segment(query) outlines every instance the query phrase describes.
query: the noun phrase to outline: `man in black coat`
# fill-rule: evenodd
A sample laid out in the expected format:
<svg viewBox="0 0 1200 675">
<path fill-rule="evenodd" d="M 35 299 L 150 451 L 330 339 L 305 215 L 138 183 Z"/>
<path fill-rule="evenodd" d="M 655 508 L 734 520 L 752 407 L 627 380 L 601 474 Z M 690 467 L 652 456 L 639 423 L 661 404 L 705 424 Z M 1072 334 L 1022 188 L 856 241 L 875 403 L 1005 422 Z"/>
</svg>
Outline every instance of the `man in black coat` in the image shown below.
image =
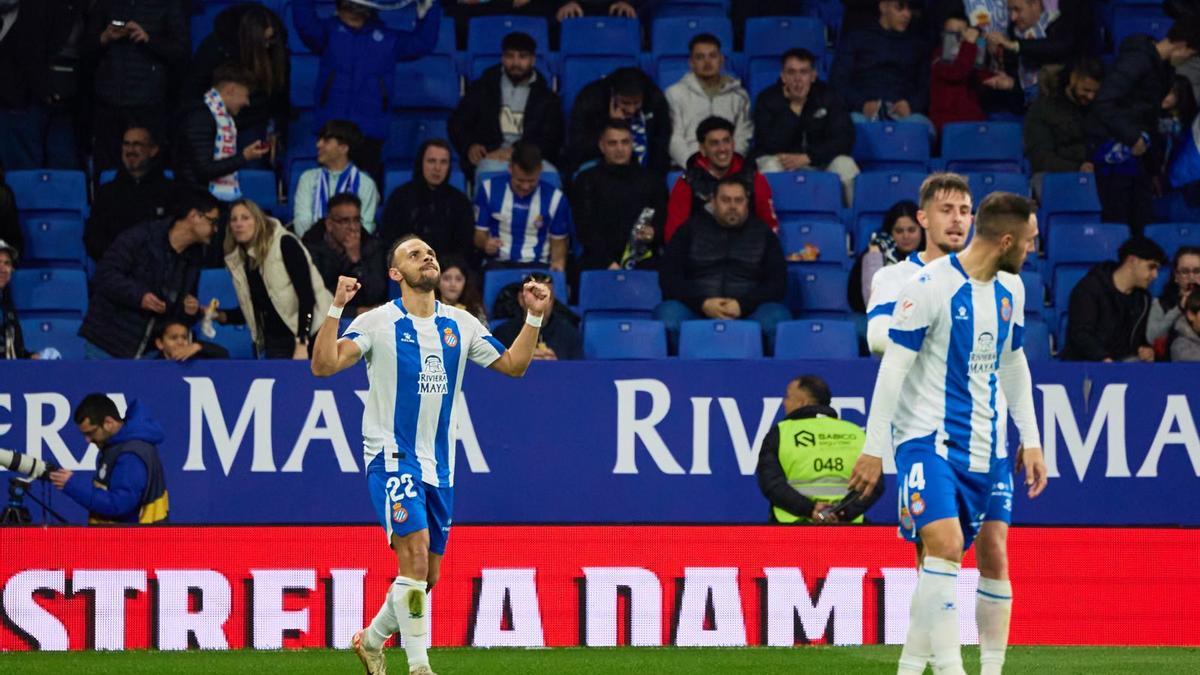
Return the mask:
<svg viewBox="0 0 1200 675">
<path fill-rule="evenodd" d="M 841 98 L 826 84 L 817 80 L 815 56 L 805 48 L 788 49 L 781 59 L 780 81 L 760 93 L 754 106 L 755 146 L 752 154 L 761 172 L 774 172 L 812 169 L 836 173 L 842 181 L 845 205 L 853 203 L 853 181 L 861 171 L 851 156 L 855 135 L 854 124 Z"/>
<path fill-rule="evenodd" d="M 563 120 L 559 98 L 551 89 L 548 79 L 535 68 L 536 41 L 528 34 L 516 32 L 504 36 L 500 64 L 489 68 L 469 86 L 449 120 L 448 131 L 459 156 L 466 159 L 464 167 L 470 174 L 507 171 L 513 144 L 521 139 L 539 146 L 544 161 L 556 164 L 563 137 Z"/>
<path fill-rule="evenodd" d="M 180 319 L 191 325 L 197 317 L 200 309 L 196 295 L 204 248 L 216 233 L 221 204 L 209 193 L 196 190 L 181 194 L 171 218 L 147 223 L 124 232 L 108 249 L 96 269 L 87 313 L 78 335 L 88 340 L 85 349 L 88 358 L 140 358 L 154 349 L 153 342 L 165 319 Z"/>
<path fill-rule="evenodd" d="M 240 153 L 234 152 L 229 156 L 221 159 L 214 159 L 214 149 L 218 133 L 218 122 L 202 96 L 183 109 L 178 122 L 175 157 L 176 177 L 180 182 L 208 189 L 212 182 L 234 174 L 250 162 L 269 154 L 269 147 L 265 142 L 245 147 Z M 213 78 L 213 88 L 209 93 L 215 92 L 229 115 L 235 118 L 249 103 L 250 93 L 254 86 L 253 76 L 239 66 L 229 65 L 217 69 Z"/>
<path fill-rule="evenodd" d="M 475 224 L 473 205 L 463 192 L 449 183 L 451 167 L 451 148 L 444 139 L 429 139 L 420 146 L 414 164 L 411 181 L 397 188 L 389 195 L 376 233 L 386 250 L 399 238 L 413 233 L 432 246 L 440 257 L 456 254 L 469 261 L 472 268 L 479 268 L 474 240 Z"/>
<path fill-rule="evenodd" d="M 1089 57 L 1076 61 L 1069 74 L 1064 71 L 1061 76 L 1068 77 L 1064 87 L 1056 81 L 1046 79 L 1042 83 L 1049 91 L 1038 97 L 1029 108 L 1023 129 L 1025 154 L 1029 159 L 1034 177 L 1035 197 L 1040 197 L 1041 180 L 1045 172 L 1094 172 L 1095 166 L 1088 151 L 1084 127 L 1088 109 L 1095 98 L 1103 78 L 1103 67 L 1099 61 Z"/>
<path fill-rule="evenodd" d="M 1119 263 L 1105 262 L 1094 266 L 1070 293 L 1067 344 L 1062 356 L 1063 360 L 1092 361 L 1154 361 L 1155 355 L 1146 338 L 1146 324 L 1153 300 L 1148 291 L 1166 260 L 1165 252 L 1154 241 L 1141 237 L 1134 237 L 1122 245 L 1118 252 Z"/>
<path fill-rule="evenodd" d="M 608 120 L 614 118 L 626 121 L 634 137 L 634 155 L 638 164 L 664 176 L 669 169 L 670 159 L 671 116 L 666 98 L 652 79 L 637 67 L 619 68 L 604 77 L 585 86 L 577 96 L 572 108 L 567 141 L 568 166 L 572 172 L 579 170 L 584 163 L 599 159 L 598 142 Z"/>
<path fill-rule="evenodd" d="M 1143 165 L 1151 138 L 1157 135 L 1162 102 L 1170 91 L 1174 80 L 1174 68 L 1196 55 L 1200 49 L 1200 19 L 1189 17 L 1173 24 L 1164 39 L 1157 41 L 1147 35 L 1132 35 L 1122 43 L 1118 57 L 1106 75 L 1086 120 L 1086 129 L 1093 154 L 1104 222 L 1128 223 L 1136 235 L 1153 217 L 1152 177 Z"/>
<path fill-rule="evenodd" d="M 84 233 L 85 244 L 88 255 L 95 261 L 101 260 L 106 250 L 121 233 L 138 224 L 166 217 L 174 189 L 174 182 L 166 177 L 158 161 L 159 145 L 149 129 L 135 126 L 125 130 L 122 147 L 122 167 L 118 170 L 115 178 L 97 189 L 91 214 Z"/>
<path fill-rule="evenodd" d="M 356 194 L 347 192 L 338 194 L 329 199 L 327 216 L 313 225 L 305 234 L 302 240 L 326 286 L 332 293 L 336 288 L 339 276 L 356 277 L 361 287 L 346 307 L 350 318 L 387 301 L 387 275 L 386 248 L 381 242 L 364 229 L 361 214 L 361 203 Z"/>
<path fill-rule="evenodd" d="M 1091 10 L 1092 0 L 1062 0 L 1054 11 L 1048 11 L 1043 0 L 1009 0 L 1009 25 L 1007 34 L 997 31 L 989 32 L 985 38 L 991 50 L 1002 50 L 1005 71 L 1000 77 L 989 79 L 982 95 L 984 110 L 1021 115 L 1024 111 L 1027 103 L 1037 96 L 1039 71 L 1044 65 L 1064 65 L 1077 58 L 1094 54 L 1092 36 L 1094 32 L 1093 14 Z"/>
</svg>

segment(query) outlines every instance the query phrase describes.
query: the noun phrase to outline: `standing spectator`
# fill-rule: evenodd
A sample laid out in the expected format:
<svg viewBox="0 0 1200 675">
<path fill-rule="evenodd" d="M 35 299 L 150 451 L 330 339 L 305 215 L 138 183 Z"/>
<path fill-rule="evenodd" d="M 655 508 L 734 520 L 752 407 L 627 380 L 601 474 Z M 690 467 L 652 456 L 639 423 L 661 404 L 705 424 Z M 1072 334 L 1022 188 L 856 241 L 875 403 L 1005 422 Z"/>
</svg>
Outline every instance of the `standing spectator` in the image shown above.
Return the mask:
<svg viewBox="0 0 1200 675">
<path fill-rule="evenodd" d="M 95 65 L 94 83 L 93 152 L 96 171 L 118 166 L 120 156 L 116 142 L 123 130 L 132 124 L 147 125 L 156 135 L 163 137 L 166 131 L 167 101 L 170 77 L 183 67 L 190 54 L 190 31 L 186 4 L 177 0 L 97 0 L 88 15 L 85 57 Z"/>
<path fill-rule="evenodd" d="M 567 144 L 568 164 L 572 172 L 582 171 L 585 164 L 599 159 L 598 142 L 607 122 L 614 118 L 627 121 L 634 138 L 633 156 L 638 164 L 664 176 L 670 167 L 671 114 L 665 96 L 652 79 L 637 67 L 624 67 L 616 70 L 606 76 L 587 85 L 579 93 L 572 108 Z"/>
<path fill-rule="evenodd" d="M 856 122 L 890 120 L 925 124 L 933 135 L 934 127 L 925 114 L 929 105 L 929 70 L 924 56 L 929 53 L 916 35 L 908 29 L 913 16 L 908 0 L 879 0 L 879 22 L 868 27 L 847 31 L 839 42 L 831 80 L 834 88 L 846 101 Z"/>
<path fill-rule="evenodd" d="M 21 229 L 15 195 L 12 189 L 4 180 L 4 168 L 0 165 L 0 238 L 8 242 L 19 250 L 24 244 L 23 233 Z"/>
<path fill-rule="evenodd" d="M 212 89 L 184 109 L 180 117 L 175 156 L 177 179 L 184 183 L 206 188 L 221 201 L 230 202 L 242 198 L 237 172 L 251 162 L 269 154 L 271 147 L 263 140 L 238 152 L 236 117 L 249 103 L 250 92 L 254 84 L 252 75 L 239 66 L 222 66 L 214 73 Z"/>
<path fill-rule="evenodd" d="M 1010 91 L 1014 98 L 1015 112 L 1022 112 L 1025 102 L 1034 99 L 1038 93 L 1038 73 L 1041 68 L 1048 65 L 1065 65 L 1074 58 L 1093 55 L 1093 47 L 1091 37 L 1094 31 L 1093 17 L 1090 8 L 1091 0 L 1009 0 L 1009 25 L 1007 33 L 1000 30 L 987 31 L 986 40 L 989 48 L 1000 55 L 1011 82 L 1005 79 L 1002 86 L 998 84 L 996 88 Z"/>
<path fill-rule="evenodd" d="M 382 243 L 366 230 L 361 213 L 361 202 L 353 193 L 341 193 L 330 199 L 328 215 L 318 222 L 301 238 L 312 259 L 313 265 L 319 273 L 326 288 L 333 294 L 339 275 L 358 279 L 360 289 L 346 306 L 350 318 L 387 301 L 387 271 L 386 250 Z"/>
<path fill-rule="evenodd" d="M 441 273 L 437 295 L 439 300 L 445 304 L 467 311 L 486 326 L 488 322 L 486 308 L 484 307 L 478 283 L 472 277 L 474 273 L 467 265 L 464 259 L 454 254 L 444 256 L 439 254 Z"/>
<path fill-rule="evenodd" d="M 86 340 L 85 353 L 89 359 L 124 358 L 142 358 L 152 347 L 152 340 L 167 319 L 179 319 L 191 324 L 197 318 L 200 308 L 196 295 L 204 249 L 216 232 L 221 209 L 218 201 L 209 193 L 189 191 L 177 198 L 171 217 L 132 228 L 121 234 L 108 248 L 99 263 L 92 281 L 88 310 L 78 334 Z"/>
<path fill-rule="evenodd" d="M 1025 154 L 1029 159 L 1033 175 L 1034 196 L 1040 199 L 1041 183 L 1046 172 L 1094 172 L 1095 167 L 1088 152 L 1085 124 L 1088 110 L 1101 87 L 1103 67 L 1096 59 L 1088 57 L 1076 62 L 1067 77 L 1066 86 L 1062 87 L 1058 77 L 1043 75 L 1041 82 L 1046 91 L 1033 102 L 1025 118 L 1024 133 Z"/>
<path fill-rule="evenodd" d="M 0 238 L 0 360 L 22 359 L 36 357 L 25 350 L 22 330 L 18 316 L 12 302 L 10 285 L 18 256 L 18 250 Z"/>
<path fill-rule="evenodd" d="M 571 192 L 572 212 L 583 251 L 576 267 L 580 270 L 634 268 L 653 268 L 657 263 L 656 253 L 662 242 L 662 233 L 666 215 L 666 188 L 660 176 L 633 162 L 633 136 L 626 121 L 615 119 L 608 122 L 598 143 L 602 156 L 602 162 L 578 175 Z M 650 212 L 649 219 L 642 219 L 647 208 Z"/>
<path fill-rule="evenodd" d="M 701 122 L 708 118 L 715 116 L 728 120 L 735 126 L 736 152 L 745 156 L 753 140 L 754 128 L 750 107 L 750 97 L 737 78 L 722 73 L 724 60 L 719 39 L 707 32 L 693 37 L 689 43 L 689 72 L 665 91 L 672 118 L 671 126 L 670 157 L 675 166 L 686 167 L 689 160 L 699 149 L 696 132 Z"/>
<path fill-rule="evenodd" d="M 91 214 L 83 235 L 88 256 L 97 261 L 101 260 L 106 250 L 121 233 L 132 227 L 148 221 L 164 218 L 169 211 L 174 190 L 174 182 L 166 177 L 158 159 L 160 147 L 149 128 L 134 126 L 124 132 L 122 146 L 122 164 L 113 180 L 97 188 Z"/>
<path fill-rule="evenodd" d="M 527 33 L 513 32 L 502 38 L 500 64 L 489 67 L 479 78 L 471 83 L 450 118 L 448 129 L 451 140 L 461 158 L 466 158 L 468 176 L 475 178 L 477 187 L 479 174 L 506 170 L 516 142 L 523 141 L 533 144 L 539 149 L 548 171 L 555 172 L 554 162 L 563 139 L 563 120 L 559 98 L 551 89 L 549 80 L 535 68 L 537 44 Z"/>
<path fill-rule="evenodd" d="M 414 234 L 434 248 L 440 258 L 453 253 L 469 261 L 474 258 L 474 213 L 472 204 L 463 192 L 449 183 L 451 167 L 451 148 L 443 139 L 431 139 L 422 143 L 418 151 L 410 181 L 395 189 L 388 197 L 378 234 L 382 244 L 387 248 L 398 239 L 409 234 Z"/>
<path fill-rule="evenodd" d="M 606 15 L 620 17 L 637 18 L 636 1 L 632 2 L 624 0 L 558 0 L 555 18 L 560 23 L 572 18 L 581 17 L 585 15 Z"/>
<path fill-rule="evenodd" d="M 544 284 L 550 289 L 551 297 L 542 318 L 542 324 L 538 343 L 534 352 L 534 359 L 543 360 L 579 360 L 583 358 L 582 336 L 578 328 L 577 320 L 561 302 L 557 302 L 553 297 L 554 284 L 552 279 L 548 274 L 535 272 L 528 276 L 534 280 Z M 495 328 L 494 337 L 507 347 L 511 347 L 522 329 L 522 320 L 510 319 Z M 521 311 L 518 315 L 523 314 L 527 305 L 527 291 L 522 288 L 515 288 L 515 295 Z"/>
<path fill-rule="evenodd" d="M 1128 223 L 1137 235 L 1153 216 L 1152 181 L 1143 160 L 1152 138 L 1157 132 L 1161 104 L 1173 87 L 1174 67 L 1195 56 L 1200 48 L 1200 19 L 1189 19 L 1173 23 L 1164 39 L 1157 41 L 1147 35 L 1132 35 L 1123 42 L 1116 60 L 1106 77 L 1090 110 L 1085 124 L 1094 163 L 1104 222 Z"/>
<path fill-rule="evenodd" d="M 1097 264 L 1075 287 L 1070 294 L 1067 342 L 1062 359 L 1081 361 L 1154 361 L 1155 354 L 1147 339 L 1147 322 L 1153 301 L 1148 292 L 1166 258 L 1161 248 L 1151 240 L 1135 236 L 1121 246 L 1118 253 L 1119 263 L 1108 262 Z"/>
<path fill-rule="evenodd" d="M 996 75 L 979 67 L 983 56 L 976 43 L 980 34 L 978 29 L 969 26 L 965 17 L 958 13 L 953 13 L 944 20 L 941 44 L 936 45 L 932 57 L 929 117 L 939 132 L 945 124 L 955 122 L 978 121 L 986 118 L 980 102 L 979 88 Z"/>
<path fill-rule="evenodd" d="M 853 181 L 861 171 L 850 155 L 853 148 L 855 131 L 852 120 L 840 97 L 825 83 L 818 81 L 814 54 L 805 49 L 789 49 L 781 58 L 780 81 L 758 94 L 754 109 L 754 126 L 757 134 L 754 153 L 759 171 L 765 172 L 808 170 L 831 171 L 842 180 L 844 204 L 848 206 L 853 203 Z"/>
<path fill-rule="evenodd" d="M 676 230 L 696 212 L 704 209 L 713 200 L 718 182 L 726 178 L 731 178 L 742 182 L 751 200 L 756 217 L 765 222 L 774 230 L 778 230 L 778 220 L 773 208 L 771 188 L 767 180 L 757 171 L 753 162 L 747 162 L 743 156 L 734 152 L 734 125 L 727 120 L 719 117 L 711 117 L 702 121 L 695 130 L 700 150 L 688 160 L 686 169 L 676 182 L 670 194 L 667 218 L 664 228 L 664 239 L 669 242 Z"/>
<path fill-rule="evenodd" d="M 396 62 L 416 59 L 430 53 L 436 45 L 441 17 L 441 6 L 431 0 L 420 0 L 416 3 L 417 23 L 414 31 L 399 31 L 386 26 L 369 6 L 349 0 L 337 0 L 335 16 L 323 19 L 318 17 L 314 0 L 296 0 L 292 5 L 293 22 L 300 37 L 306 46 L 320 56 L 319 72 L 315 83 L 316 123 L 321 125 L 330 120 L 348 120 L 357 124 L 365 138 L 357 149 L 352 161 L 381 184 L 383 179 L 383 146 L 389 132 L 389 98 L 393 88 Z"/>
<path fill-rule="evenodd" d="M 1155 345 L 1159 340 L 1167 337 L 1171 329 L 1183 314 L 1185 304 L 1200 281 L 1200 246 L 1183 246 L 1176 252 L 1172 267 L 1173 273 L 1161 296 L 1152 302 L 1147 323 L 1146 338 L 1151 345 Z"/>
<path fill-rule="evenodd" d="M 880 230 L 872 233 L 867 249 L 857 259 L 850 275 L 848 301 L 854 312 L 866 312 L 873 281 L 877 271 L 906 259 L 911 253 L 925 250 L 925 232 L 917 220 L 918 205 L 910 200 L 904 200 L 893 205 L 885 215 Z"/>
<path fill-rule="evenodd" d="M 1183 311 L 1174 324 L 1175 337 L 1170 344 L 1170 357 L 1172 361 L 1185 362 L 1200 362 L 1200 294 L 1194 293 L 1188 296 L 1183 306 Z"/>
<path fill-rule="evenodd" d="M 286 147 L 286 133 L 290 112 L 290 80 L 286 30 L 280 18 L 268 8 L 256 3 L 243 3 L 228 7 L 216 16 L 212 32 L 200 42 L 192 59 L 187 95 L 191 98 L 203 95 L 210 85 L 213 74 L 219 66 L 231 63 L 239 65 L 253 75 L 254 81 L 249 104 L 235 118 L 238 134 L 238 151 L 264 140 L 276 151 L 280 147 Z"/>
<path fill-rule="evenodd" d="M 147 354 L 146 359 L 172 360 L 179 362 L 191 360 L 226 359 L 229 357 L 228 350 L 217 344 L 194 339 L 189 324 L 183 321 L 172 319 L 165 322 L 154 343 L 156 351 Z"/>
<path fill-rule="evenodd" d="M 357 196 L 362 207 L 363 226 L 369 234 L 376 230 L 375 216 L 379 201 L 379 193 L 375 182 L 371 176 L 360 171 L 351 160 L 354 150 L 363 140 L 361 132 L 353 122 L 341 120 L 331 120 L 326 122 L 318 133 L 318 139 L 316 143 L 318 167 L 307 170 L 300 176 L 293 199 L 293 228 L 296 234 L 301 237 L 318 221 L 327 215 L 329 201 L 333 196 L 344 193 L 351 193 Z"/>
<path fill-rule="evenodd" d="M 565 195 L 551 184 L 541 180 L 542 160 L 537 145 L 519 140 L 512 148 L 509 173 L 496 176 L 482 183 L 476 195 L 477 218 L 474 239 L 475 246 L 488 258 L 488 266 L 514 266 L 547 265 L 553 271 L 565 271 L 569 241 L 572 226 L 570 209 Z"/>
<path fill-rule="evenodd" d="M 665 324 L 671 349 L 677 351 L 681 322 L 693 319 L 748 319 L 759 323 L 767 340 L 768 353 L 772 352 L 776 324 L 791 319 L 791 312 L 782 304 L 787 290 L 787 269 L 780 241 L 767 224 L 750 213 L 750 197 L 744 183 L 728 176 L 719 182 L 711 209 L 697 209 L 664 250 L 659 275 L 664 302 L 655 309 L 654 316 Z"/>
<path fill-rule="evenodd" d="M 308 252 L 295 235 L 285 229 L 278 220 L 266 216 L 253 201 L 242 199 L 231 205 L 229 226 L 224 239 L 225 263 L 232 275 L 238 302 L 238 309 L 217 312 L 218 323 L 247 324 L 260 358 L 308 360 L 312 336 L 321 323 L 312 318 L 324 316 L 333 300 Z"/>
</svg>

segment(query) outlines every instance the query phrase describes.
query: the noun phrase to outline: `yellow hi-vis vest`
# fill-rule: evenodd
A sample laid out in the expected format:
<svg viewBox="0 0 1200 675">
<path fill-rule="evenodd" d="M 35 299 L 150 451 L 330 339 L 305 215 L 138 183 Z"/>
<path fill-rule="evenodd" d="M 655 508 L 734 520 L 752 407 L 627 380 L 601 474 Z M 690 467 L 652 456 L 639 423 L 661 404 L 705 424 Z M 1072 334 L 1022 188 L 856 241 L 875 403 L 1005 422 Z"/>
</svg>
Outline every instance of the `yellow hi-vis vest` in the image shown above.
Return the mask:
<svg viewBox="0 0 1200 675">
<path fill-rule="evenodd" d="M 790 486 L 806 497 L 816 502 L 838 503 L 846 494 L 852 470 L 865 442 L 865 433 L 859 426 L 847 421 L 826 417 L 786 419 L 778 424 L 779 440 L 779 461 Z M 798 516 L 778 507 L 773 507 L 775 518 L 782 523 L 811 522 L 807 516 Z M 863 522 L 861 516 L 853 522 Z"/>
</svg>

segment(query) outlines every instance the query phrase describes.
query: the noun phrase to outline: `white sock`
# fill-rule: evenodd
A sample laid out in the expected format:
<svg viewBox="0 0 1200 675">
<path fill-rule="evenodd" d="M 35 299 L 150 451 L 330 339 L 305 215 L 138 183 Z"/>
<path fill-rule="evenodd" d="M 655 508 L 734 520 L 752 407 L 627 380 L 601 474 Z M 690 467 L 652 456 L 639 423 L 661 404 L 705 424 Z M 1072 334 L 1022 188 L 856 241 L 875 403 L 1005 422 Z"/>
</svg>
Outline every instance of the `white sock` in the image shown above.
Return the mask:
<svg viewBox="0 0 1200 675">
<path fill-rule="evenodd" d="M 383 644 L 399 629 L 389 597 L 385 595 L 385 599 L 377 614 L 362 634 L 362 642 L 365 648 L 370 651 L 376 651 L 382 648 Z"/>
<path fill-rule="evenodd" d="M 916 611 L 916 596 L 920 589 L 921 575 L 919 574 L 917 587 L 914 591 L 914 597 L 910 603 L 909 626 L 898 666 L 898 675 L 920 675 L 924 673 L 926 666 L 932 659 L 932 649 L 930 643 L 928 626 L 922 625 L 919 616 Z"/>
<path fill-rule="evenodd" d="M 976 598 L 976 616 L 981 654 L 981 675 L 1001 675 L 1008 639 L 1012 605 L 1012 591 L 1010 582 L 980 577 Z"/>
<path fill-rule="evenodd" d="M 963 675 L 959 635 L 957 604 L 957 577 L 960 567 L 958 563 L 926 555 L 920 574 L 917 591 L 914 596 L 914 609 L 919 625 L 927 628 L 932 652 L 934 673 L 942 674 Z"/>
<path fill-rule="evenodd" d="M 410 669 L 422 665 L 429 666 L 427 651 L 428 633 L 426 619 L 427 598 L 426 594 L 427 582 L 400 576 L 396 578 L 389 595 L 389 601 L 396 617 Z"/>
</svg>

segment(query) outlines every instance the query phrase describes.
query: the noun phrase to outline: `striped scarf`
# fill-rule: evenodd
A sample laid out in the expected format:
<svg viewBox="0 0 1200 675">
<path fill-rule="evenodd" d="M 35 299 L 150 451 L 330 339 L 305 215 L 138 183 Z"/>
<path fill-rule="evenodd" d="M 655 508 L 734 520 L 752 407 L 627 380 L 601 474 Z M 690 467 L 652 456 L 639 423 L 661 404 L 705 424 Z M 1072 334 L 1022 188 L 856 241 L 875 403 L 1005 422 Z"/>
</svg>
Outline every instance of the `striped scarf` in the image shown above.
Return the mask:
<svg viewBox="0 0 1200 675">
<path fill-rule="evenodd" d="M 216 123 L 217 129 L 214 143 L 213 160 L 219 160 L 231 158 L 237 154 L 237 131 L 233 116 L 229 114 L 219 92 L 213 87 L 204 96 L 204 101 Z M 239 199 L 242 195 L 236 171 L 227 175 L 218 177 L 209 182 L 209 192 L 222 201 L 229 202 Z"/>
<path fill-rule="evenodd" d="M 354 164 L 350 163 L 347 167 L 339 176 L 335 182 L 332 174 L 328 169 L 322 168 L 320 177 L 317 181 L 314 191 L 312 214 L 314 222 L 323 219 L 327 213 L 328 201 L 332 196 L 346 192 L 358 194 L 360 183 L 360 172 Z"/>
</svg>

